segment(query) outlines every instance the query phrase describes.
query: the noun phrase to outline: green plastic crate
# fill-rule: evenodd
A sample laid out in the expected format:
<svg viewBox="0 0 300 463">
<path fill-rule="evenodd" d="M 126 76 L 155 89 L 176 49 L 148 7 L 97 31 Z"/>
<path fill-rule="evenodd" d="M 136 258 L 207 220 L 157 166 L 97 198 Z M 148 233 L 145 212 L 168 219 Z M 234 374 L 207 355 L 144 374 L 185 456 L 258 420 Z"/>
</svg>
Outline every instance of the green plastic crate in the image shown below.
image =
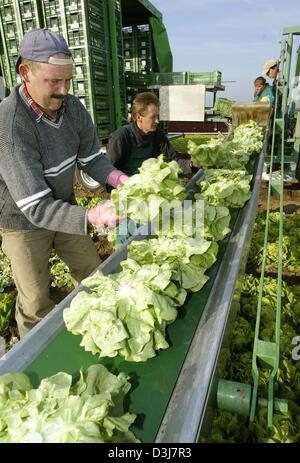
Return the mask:
<svg viewBox="0 0 300 463">
<path fill-rule="evenodd" d="M 152 73 L 151 76 L 151 84 L 154 85 L 182 85 L 186 84 L 186 72 L 175 72 L 171 73 Z"/>
<path fill-rule="evenodd" d="M 151 75 L 147 74 L 143 74 L 131 72 L 126 72 L 125 76 L 126 86 L 129 87 L 146 87 L 150 85 L 151 83 Z"/>
<path fill-rule="evenodd" d="M 96 125 L 100 120 L 106 123 L 110 120 L 109 130 L 114 130 L 115 121 L 111 53 L 110 26 L 108 12 L 108 1 L 114 1 L 116 16 L 116 24 L 119 65 L 119 84 L 121 99 L 121 106 L 126 110 L 125 81 L 123 55 L 123 41 L 121 10 L 120 0 L 0 0 L 0 24 L 2 43 L 2 52 L 0 48 L 1 67 L 6 87 L 11 88 L 20 81 L 15 69 L 15 65 L 18 55 L 19 44 L 25 32 L 33 28 L 46 27 L 64 36 L 72 52 L 74 59 L 75 67 L 70 92 L 76 95 L 89 111 Z M 104 118 L 102 111 L 107 112 Z M 107 125 L 105 132 L 109 129 Z"/>
<path fill-rule="evenodd" d="M 213 108 L 215 112 L 216 112 L 222 116 L 227 117 L 232 117 L 232 106 L 235 102 L 235 100 L 232 100 L 224 98 L 217 98 L 215 102 L 214 108 Z"/>
<path fill-rule="evenodd" d="M 142 25 L 135 25 L 123 28 L 123 38 L 124 60 L 125 71 L 142 73 L 145 72 L 152 72 L 154 66 L 152 44 L 151 32 L 149 24 L 144 24 Z"/>
<path fill-rule="evenodd" d="M 54 0 L 41 0 L 43 11 L 45 26 L 63 35 L 66 39 L 70 47 L 84 45 L 98 47 L 106 49 L 108 36 L 108 29 L 105 0 L 100 0 L 96 1 L 90 0 L 66 0 L 62 1 Z"/>
<path fill-rule="evenodd" d="M 17 74 L 15 70 L 15 66 L 18 56 L 18 52 L 19 44 L 24 34 L 28 31 L 34 28 L 38 28 L 43 26 L 43 21 L 40 7 L 40 3 L 36 0 L 0 0 L 0 29 L 2 45 L 2 57 L 1 59 L 4 79 L 6 87 L 11 88 L 17 81 Z"/>
<path fill-rule="evenodd" d="M 202 72 L 198 73 L 194 72 L 188 72 L 187 74 L 187 78 L 186 83 L 189 84 L 202 84 L 208 86 L 214 86 L 218 87 L 222 85 L 221 84 L 222 75 L 220 71 L 214 71 L 212 72 Z"/>
<path fill-rule="evenodd" d="M 136 71 L 141 72 L 145 72 L 150 73 L 152 70 L 152 59 L 148 57 L 140 57 L 142 58 L 138 58 L 138 66 L 137 64 L 138 70 Z"/>
</svg>

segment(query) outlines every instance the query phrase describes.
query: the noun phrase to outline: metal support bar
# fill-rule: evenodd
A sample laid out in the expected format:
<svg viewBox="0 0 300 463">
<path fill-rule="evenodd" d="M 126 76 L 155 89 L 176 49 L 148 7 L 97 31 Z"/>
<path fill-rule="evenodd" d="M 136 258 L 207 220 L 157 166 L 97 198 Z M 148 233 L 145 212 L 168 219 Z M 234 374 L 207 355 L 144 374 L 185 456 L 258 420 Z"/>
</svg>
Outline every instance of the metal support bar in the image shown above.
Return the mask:
<svg viewBox="0 0 300 463">
<path fill-rule="evenodd" d="M 272 186 L 274 185 L 273 172 L 275 141 L 275 126 L 278 121 L 277 117 L 277 107 L 275 106 L 274 122 L 273 127 L 268 191 L 266 221 L 264 240 L 264 245 L 261 270 L 255 331 L 252 361 L 253 393 L 251 403 L 249 420 L 251 429 L 255 418 L 256 410 L 258 399 L 258 392 L 260 376 L 260 367 L 270 369 L 268 380 L 268 428 L 272 429 L 273 422 L 274 402 L 274 381 L 279 365 L 279 358 L 281 310 L 282 274 L 282 249 L 283 227 L 283 203 L 284 161 L 284 152 L 285 114 L 287 103 L 288 87 L 281 81 L 280 87 L 277 87 L 276 98 L 277 102 L 278 94 L 282 92 L 281 121 L 280 127 L 281 131 L 281 166 L 280 179 L 276 178 L 277 191 L 280 197 L 280 220 L 279 225 L 278 256 L 277 297 L 275 336 L 275 341 L 265 342 L 259 339 L 261 324 L 261 315 L 266 264 L 271 204 L 271 198 Z M 283 65 L 283 82 L 289 76 L 290 70 L 290 52 L 287 58 Z M 292 36 L 289 36 L 288 42 L 283 41 L 282 46 L 282 56 L 286 56 L 286 50 L 291 49 L 292 43 Z"/>
<path fill-rule="evenodd" d="M 116 128 L 121 127 L 122 123 L 121 107 L 120 90 L 120 84 L 119 67 L 118 56 L 117 37 L 116 24 L 115 5 L 115 1 L 109 0 L 107 3 L 109 19 L 111 46 L 112 69 L 113 81 L 114 104 L 115 108 L 115 122 Z"/>
</svg>

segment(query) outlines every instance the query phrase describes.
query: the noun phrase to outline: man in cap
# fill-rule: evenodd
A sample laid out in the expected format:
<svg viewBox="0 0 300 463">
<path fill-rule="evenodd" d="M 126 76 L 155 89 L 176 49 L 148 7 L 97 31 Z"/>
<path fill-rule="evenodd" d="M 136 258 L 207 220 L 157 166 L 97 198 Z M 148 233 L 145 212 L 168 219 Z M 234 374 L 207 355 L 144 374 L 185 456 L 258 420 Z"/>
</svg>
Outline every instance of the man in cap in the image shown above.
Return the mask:
<svg viewBox="0 0 300 463">
<path fill-rule="evenodd" d="M 272 90 L 275 101 L 276 101 L 276 93 L 277 81 L 279 73 L 279 63 L 277 60 L 271 59 L 267 61 L 266 61 L 263 67 L 262 74 L 266 75 L 271 79 L 273 79 Z M 277 108 L 280 109 L 281 107 L 281 98 L 278 98 L 277 104 Z"/>
<path fill-rule="evenodd" d="M 17 69 L 21 76 L 22 83 L 13 88 L 10 95 L 0 104 L 0 226 L 3 252 L 10 258 L 14 278 L 18 293 L 16 307 L 16 319 L 21 337 L 25 334 L 55 306 L 49 295 L 49 258 L 53 247 L 69 267 L 74 282 L 78 283 L 87 276 L 101 263 L 92 240 L 87 233 L 88 224 L 99 226 L 112 226 L 118 223 L 119 217 L 111 213 L 106 203 L 89 210 L 77 205 L 73 190 L 73 177 L 76 164 L 96 181 L 116 186 L 129 178 L 121 171 L 117 170 L 100 152 L 100 144 L 91 117 L 79 100 L 68 93 L 72 77 L 73 63 L 71 53 L 63 37 L 47 29 L 34 29 L 25 35 L 20 45 L 20 55 L 17 62 Z"/>
<path fill-rule="evenodd" d="M 276 79 L 277 76 L 279 71 L 279 64 L 277 60 L 271 59 L 267 61 L 266 61 L 263 67 L 263 69 L 262 74 L 266 75 L 270 78 L 272 79 Z"/>
</svg>

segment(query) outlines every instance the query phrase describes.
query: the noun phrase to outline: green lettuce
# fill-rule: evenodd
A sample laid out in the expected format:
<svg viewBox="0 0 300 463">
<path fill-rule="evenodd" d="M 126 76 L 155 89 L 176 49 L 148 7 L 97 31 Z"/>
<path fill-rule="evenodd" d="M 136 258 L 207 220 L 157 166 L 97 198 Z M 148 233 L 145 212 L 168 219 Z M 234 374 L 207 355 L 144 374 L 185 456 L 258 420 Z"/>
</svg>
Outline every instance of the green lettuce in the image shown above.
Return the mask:
<svg viewBox="0 0 300 463">
<path fill-rule="evenodd" d="M 245 124 L 241 124 L 235 128 L 233 138 L 233 142 L 236 143 L 243 148 L 243 150 L 250 154 L 255 152 L 259 153 L 262 149 L 263 143 L 264 132 L 262 127 L 258 125 L 255 121 L 250 121 Z"/>
<path fill-rule="evenodd" d="M 121 272 L 107 276 L 102 275 L 99 271 L 81 283 L 91 290 L 91 294 L 85 291 L 78 293 L 72 301 L 70 307 L 65 309 L 63 315 L 67 329 L 73 333 L 83 335 L 81 344 L 87 351 L 104 356 L 113 357 L 117 355 L 123 356 L 127 361 L 144 361 L 156 355 L 156 351 L 169 347 L 164 335 L 166 326 L 174 321 L 177 316 L 176 307 L 183 304 L 186 294 L 185 290 L 176 286 L 171 280 L 172 271 L 167 264 L 162 268 L 155 264 L 141 267 L 134 261 L 129 260 L 122 263 L 123 268 Z"/>
<path fill-rule="evenodd" d="M 206 200 L 197 200 L 199 201 L 190 202 L 184 207 L 174 208 L 173 214 L 168 222 L 154 221 L 152 224 L 152 234 L 158 236 L 171 238 L 174 237 L 190 237 L 198 239 L 204 239 L 210 241 L 219 241 L 225 238 L 230 231 L 229 227 L 231 215 L 228 208 L 224 206 L 218 206 L 210 205 Z M 189 220 L 184 219 L 184 213 L 188 219 Z M 183 220 L 177 220 L 181 217 L 182 216 Z"/>
<path fill-rule="evenodd" d="M 205 178 L 197 184 L 201 192 L 195 194 L 195 199 L 205 199 L 210 204 L 215 206 L 220 205 L 232 208 L 242 208 L 251 196 L 250 183 L 252 176 L 248 175 L 246 171 L 222 169 L 209 169 L 205 171 Z"/>
<path fill-rule="evenodd" d="M 221 137 L 211 139 L 208 143 L 198 145 L 190 139 L 188 142 L 188 151 L 194 164 L 206 168 L 210 167 L 231 169 L 245 169 L 252 153 L 261 151 L 263 144 L 263 130 L 255 121 L 250 121 L 249 123 L 239 125 L 235 130 L 231 139 L 225 139 Z"/>
<path fill-rule="evenodd" d="M 172 271 L 171 279 L 178 282 L 181 287 L 190 291 L 199 291 L 209 278 L 203 273 L 215 263 L 218 249 L 217 243 L 189 237 L 163 237 L 140 241 L 133 241 L 128 247 L 128 257 L 142 265 L 155 263 L 161 266 L 167 263 Z"/>
<path fill-rule="evenodd" d="M 167 212 L 171 207 L 171 202 L 175 200 L 182 201 L 186 196 L 185 189 L 179 179 L 178 175 L 182 172 L 176 161 L 164 162 L 162 154 L 157 158 L 152 158 L 145 160 L 139 169 L 140 173 L 130 177 L 126 183 L 113 190 L 111 194 L 111 198 L 116 208 L 117 213 L 122 216 L 126 215 L 130 218 L 137 224 L 145 223 L 154 219 L 158 215 L 160 207 Z"/>
<path fill-rule="evenodd" d="M 112 374 L 102 365 L 92 365 L 84 373 L 81 369 L 78 381 L 72 387 L 72 378 L 69 374 L 61 372 L 42 380 L 37 389 L 33 388 L 27 375 L 20 373 L 11 373 L 0 376 L 0 442 L 17 443 L 73 443 L 138 442 L 134 435 L 129 429 L 136 416 L 130 413 L 124 413 L 123 406 L 124 398 L 130 388 L 128 377 L 124 373 L 120 373 L 116 376 Z"/>
</svg>

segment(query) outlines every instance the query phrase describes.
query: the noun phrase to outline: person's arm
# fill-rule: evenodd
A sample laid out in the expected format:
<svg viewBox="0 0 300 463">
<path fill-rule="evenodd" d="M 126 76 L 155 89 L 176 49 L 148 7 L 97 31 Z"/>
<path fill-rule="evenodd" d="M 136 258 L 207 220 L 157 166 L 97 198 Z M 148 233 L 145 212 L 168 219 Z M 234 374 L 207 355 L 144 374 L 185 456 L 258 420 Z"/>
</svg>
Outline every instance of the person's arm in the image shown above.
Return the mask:
<svg viewBox="0 0 300 463">
<path fill-rule="evenodd" d="M 113 165 L 117 168 L 122 168 L 122 165 L 128 160 L 131 155 L 132 145 L 131 136 L 129 131 L 125 126 L 120 128 L 113 132 L 109 138 L 108 143 L 106 149 L 106 156 Z"/>
<path fill-rule="evenodd" d="M 84 108 L 80 108 L 81 125 L 80 136 L 80 146 L 77 158 L 78 166 L 92 178 L 102 184 L 106 183 L 115 188 L 115 187 L 126 182 L 128 178 L 122 171 L 116 169 L 116 167 L 112 164 L 107 156 L 100 152 L 100 142 L 97 136 L 93 122 L 89 113 Z"/>
<path fill-rule="evenodd" d="M 51 230 L 69 233 L 86 234 L 87 230 L 87 209 L 76 205 L 72 205 L 59 199 L 55 199 L 51 190 L 45 180 L 36 137 L 29 127 L 22 126 L 15 123 L 10 133 L 2 131 L 0 174 L 5 182 L 9 192 L 19 209 L 34 226 Z"/>
<path fill-rule="evenodd" d="M 79 101 L 78 105 L 80 122 L 80 144 L 77 156 L 77 163 L 79 168 L 85 172 L 95 180 L 102 184 L 106 183 L 110 174 L 116 169 L 104 154 L 100 152 L 101 145 L 92 120 L 90 114 L 86 111 L 84 107 L 80 108 L 81 104 Z"/>
<path fill-rule="evenodd" d="M 164 160 L 167 162 L 180 159 L 180 155 L 174 148 L 170 142 L 168 138 L 161 130 L 157 130 L 155 134 L 154 145 L 155 155 L 163 154 L 164 156 Z"/>
<path fill-rule="evenodd" d="M 21 212 L 34 226 L 54 231 L 58 231 L 75 234 L 87 234 L 87 223 L 99 226 L 111 226 L 115 223 L 118 223 L 120 218 L 108 210 L 106 205 L 101 205 L 89 210 L 83 207 L 76 205 L 72 205 L 60 199 L 54 199 L 52 191 L 45 181 L 43 167 L 40 161 L 40 153 L 37 148 L 37 141 L 32 133 L 27 132 L 26 128 L 16 126 L 13 131 L 12 137 L 2 137 L 2 162 L 0 164 L 0 174 L 5 182 L 9 192 Z M 118 183 L 124 183 L 128 177 L 122 173 L 118 178 Z M 113 174 L 120 172 L 114 169 Z"/>
<path fill-rule="evenodd" d="M 273 92 L 271 87 L 269 87 L 268 90 L 268 97 L 269 103 L 273 108 L 275 101 L 275 96 L 274 98 Z"/>
<path fill-rule="evenodd" d="M 185 175 L 191 174 L 194 171 L 190 157 L 187 153 L 178 153 L 174 148 L 170 142 L 167 136 L 162 132 L 158 132 L 158 137 L 159 155 L 161 152 L 164 156 L 165 161 L 169 162 L 173 160 L 177 161 L 178 165 L 182 170 Z"/>
</svg>

